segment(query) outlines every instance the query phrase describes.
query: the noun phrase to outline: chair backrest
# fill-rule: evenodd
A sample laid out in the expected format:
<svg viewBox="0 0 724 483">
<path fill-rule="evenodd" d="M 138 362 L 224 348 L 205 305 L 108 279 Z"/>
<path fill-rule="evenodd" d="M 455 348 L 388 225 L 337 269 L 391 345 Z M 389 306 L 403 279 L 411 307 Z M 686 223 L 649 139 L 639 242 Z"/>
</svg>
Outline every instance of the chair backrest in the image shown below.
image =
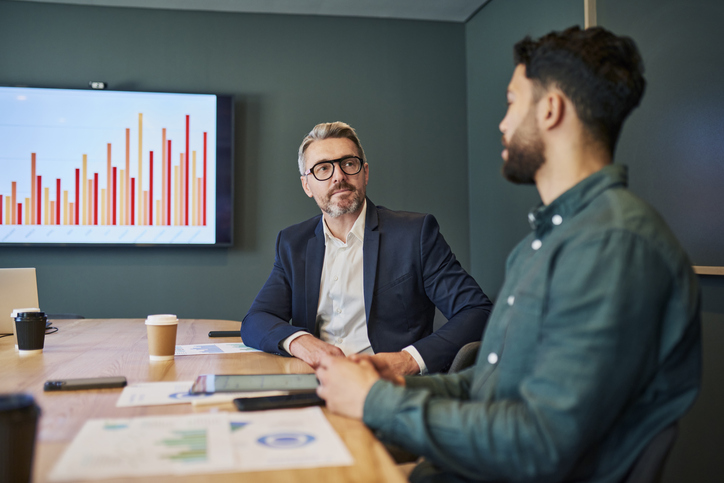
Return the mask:
<svg viewBox="0 0 724 483">
<path fill-rule="evenodd" d="M 678 422 L 675 422 L 665 428 L 653 438 L 643 450 L 626 476 L 621 483 L 656 483 L 660 482 L 667 457 L 678 435 Z"/>
<path fill-rule="evenodd" d="M 472 366 L 475 362 L 481 343 L 482 342 L 472 342 L 465 345 L 458 351 L 448 371 L 450 374 L 458 372 L 468 367 Z"/>
</svg>

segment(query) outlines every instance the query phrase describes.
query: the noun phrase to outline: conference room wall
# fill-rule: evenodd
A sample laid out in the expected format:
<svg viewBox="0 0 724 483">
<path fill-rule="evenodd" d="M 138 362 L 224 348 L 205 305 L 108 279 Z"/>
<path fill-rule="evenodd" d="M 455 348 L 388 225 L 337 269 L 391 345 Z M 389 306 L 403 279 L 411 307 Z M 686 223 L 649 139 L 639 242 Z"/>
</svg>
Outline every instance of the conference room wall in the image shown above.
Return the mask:
<svg viewBox="0 0 724 483">
<path fill-rule="evenodd" d="M 720 27 L 724 21 L 724 4 L 719 0 L 597 0 L 598 24 L 635 39 L 643 55 L 649 85 L 641 105 L 626 122 L 616 153 L 617 162 L 629 165 L 632 190 L 655 206 L 667 197 L 685 209 L 694 208 L 699 203 L 721 205 L 719 201 L 706 197 L 704 192 L 680 196 L 681 164 L 710 163 L 711 173 L 722 167 L 721 125 L 724 114 L 724 94 L 720 87 L 724 71 L 724 47 L 719 38 Z M 512 45 L 526 34 L 537 35 L 584 22 L 583 1 L 531 2 L 524 0 L 493 0 L 466 24 L 468 94 L 468 146 L 470 161 L 471 270 L 476 279 L 494 293 L 500 288 L 504 271 L 504 258 L 516 243 L 529 232 L 526 213 L 539 199 L 534 189 L 508 184 L 499 174 L 501 144 L 497 127 L 506 109 L 504 92 L 512 71 Z M 706 483 L 720 481 L 724 466 L 719 450 L 724 444 L 724 415 L 720 408 L 724 395 L 724 351 L 724 276 L 701 276 L 703 307 L 703 381 L 701 395 L 681 423 L 679 438 L 669 458 L 664 476 L 664 483 L 691 481 Z M 710 242 L 721 250 L 721 241 L 714 237 Z M 719 185 L 717 197 L 723 196 Z"/>
<path fill-rule="evenodd" d="M 0 267 L 37 266 L 41 307 L 50 312 L 75 312 L 90 317 L 142 317 L 150 313 L 175 313 L 182 317 L 241 319 L 271 271 L 277 231 L 320 212 L 301 189 L 295 154 L 303 136 L 318 122 L 344 120 L 357 128 L 370 163 L 369 197 L 377 204 L 394 209 L 435 213 L 444 235 L 463 265 L 468 267 L 469 253 L 464 25 L 455 23 L 305 16 L 263 15 L 77 6 L 0 1 L 0 85 L 85 87 L 90 80 L 107 81 L 112 89 L 226 93 L 236 95 L 234 246 L 228 249 L 71 247 L 1 247 Z"/>
<path fill-rule="evenodd" d="M 498 127 L 507 110 L 506 91 L 514 69 L 513 45 L 527 35 L 537 37 L 551 31 L 584 24 L 583 0 L 547 0 L 543 2 L 532 2 L 528 0 L 493 0 L 466 23 L 467 93 L 468 97 L 467 127 L 468 131 L 470 218 L 471 273 L 481 286 L 490 291 L 488 295 L 495 296 L 502 285 L 506 258 L 514 246 L 531 231 L 526 215 L 540 200 L 535 187 L 512 185 L 501 176 L 502 157 L 501 133 Z"/>
</svg>

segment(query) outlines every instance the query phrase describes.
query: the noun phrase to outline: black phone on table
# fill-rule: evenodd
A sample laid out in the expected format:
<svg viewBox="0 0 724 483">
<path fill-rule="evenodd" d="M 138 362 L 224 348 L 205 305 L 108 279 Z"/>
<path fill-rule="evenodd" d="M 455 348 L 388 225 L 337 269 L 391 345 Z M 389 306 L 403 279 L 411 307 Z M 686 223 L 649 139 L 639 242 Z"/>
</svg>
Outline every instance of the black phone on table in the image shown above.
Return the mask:
<svg viewBox="0 0 724 483">
<path fill-rule="evenodd" d="M 239 411 L 250 411 L 289 408 L 297 408 L 324 404 L 324 400 L 320 398 L 317 394 L 313 393 L 300 393 L 276 396 L 257 397 L 249 398 L 240 398 L 234 399 L 234 403 Z"/>
</svg>

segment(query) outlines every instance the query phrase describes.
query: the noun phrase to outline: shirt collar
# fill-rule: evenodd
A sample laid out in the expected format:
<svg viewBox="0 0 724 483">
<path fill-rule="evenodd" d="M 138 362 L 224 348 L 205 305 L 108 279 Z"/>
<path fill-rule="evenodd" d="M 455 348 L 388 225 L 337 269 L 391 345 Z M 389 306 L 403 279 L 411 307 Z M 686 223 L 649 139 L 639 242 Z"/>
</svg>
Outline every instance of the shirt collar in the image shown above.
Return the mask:
<svg viewBox="0 0 724 483">
<path fill-rule="evenodd" d="M 551 230 L 555 226 L 560 225 L 583 209 L 594 199 L 606 190 L 615 187 L 626 187 L 628 183 L 628 171 L 626 166 L 611 164 L 584 179 L 554 200 L 551 204 L 547 205 L 540 204 L 527 215 L 531 227 L 539 237 Z"/>
<path fill-rule="evenodd" d="M 364 241 L 364 234 L 366 219 L 367 204 L 365 199 L 360 213 L 348 235 L 346 242 L 343 242 L 338 239 L 332 234 L 327 225 L 326 221 L 323 216 L 323 229 L 325 236 L 325 240 L 330 240 L 339 245 L 346 245 L 350 240 L 350 236 L 355 236 L 359 241 Z"/>
</svg>

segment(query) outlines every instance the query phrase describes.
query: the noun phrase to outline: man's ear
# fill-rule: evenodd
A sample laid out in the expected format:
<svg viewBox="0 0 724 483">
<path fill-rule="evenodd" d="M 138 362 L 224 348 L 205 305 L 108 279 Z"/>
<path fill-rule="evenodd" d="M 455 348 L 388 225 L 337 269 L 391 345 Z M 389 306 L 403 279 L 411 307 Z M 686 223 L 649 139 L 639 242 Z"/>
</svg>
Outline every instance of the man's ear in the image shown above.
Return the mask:
<svg viewBox="0 0 724 483">
<path fill-rule="evenodd" d="M 544 95 L 539 104 L 539 118 L 542 129 L 547 130 L 553 129 L 561 125 L 566 115 L 567 106 L 562 93 L 556 89 L 552 89 Z"/>
<path fill-rule="evenodd" d="M 303 189 L 307 196 L 311 198 L 313 197 L 313 194 L 308 185 L 308 183 L 307 176 L 302 175 L 300 178 Z"/>
</svg>

